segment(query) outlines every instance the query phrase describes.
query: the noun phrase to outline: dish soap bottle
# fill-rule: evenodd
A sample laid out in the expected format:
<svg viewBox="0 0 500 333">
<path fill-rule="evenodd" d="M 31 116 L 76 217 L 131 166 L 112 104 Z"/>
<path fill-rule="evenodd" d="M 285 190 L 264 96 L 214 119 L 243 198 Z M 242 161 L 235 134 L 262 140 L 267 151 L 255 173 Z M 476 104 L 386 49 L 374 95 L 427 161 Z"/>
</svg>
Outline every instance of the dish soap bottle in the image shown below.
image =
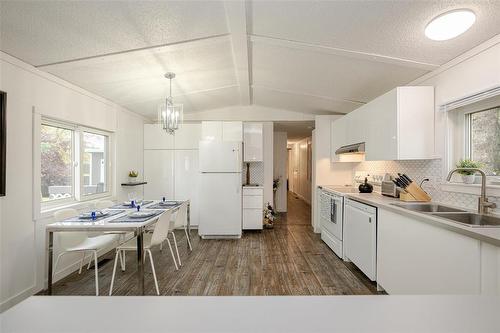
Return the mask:
<svg viewBox="0 0 500 333">
<path fill-rule="evenodd" d="M 360 184 L 358 188 L 360 193 L 372 193 L 373 191 L 373 187 L 372 185 L 368 183 L 367 178 L 366 176 L 365 179 L 364 183 Z"/>
</svg>

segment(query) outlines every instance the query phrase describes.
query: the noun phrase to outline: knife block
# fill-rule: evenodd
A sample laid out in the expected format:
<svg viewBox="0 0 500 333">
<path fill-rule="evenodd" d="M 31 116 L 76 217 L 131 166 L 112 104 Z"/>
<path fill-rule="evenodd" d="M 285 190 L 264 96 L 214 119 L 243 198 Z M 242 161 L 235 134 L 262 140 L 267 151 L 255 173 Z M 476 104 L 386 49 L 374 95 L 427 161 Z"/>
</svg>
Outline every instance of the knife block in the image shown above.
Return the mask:
<svg viewBox="0 0 500 333">
<path fill-rule="evenodd" d="M 419 186 L 413 182 L 405 188 L 400 194 L 400 200 L 405 201 L 409 201 L 426 202 L 431 201 L 432 198 Z"/>
</svg>

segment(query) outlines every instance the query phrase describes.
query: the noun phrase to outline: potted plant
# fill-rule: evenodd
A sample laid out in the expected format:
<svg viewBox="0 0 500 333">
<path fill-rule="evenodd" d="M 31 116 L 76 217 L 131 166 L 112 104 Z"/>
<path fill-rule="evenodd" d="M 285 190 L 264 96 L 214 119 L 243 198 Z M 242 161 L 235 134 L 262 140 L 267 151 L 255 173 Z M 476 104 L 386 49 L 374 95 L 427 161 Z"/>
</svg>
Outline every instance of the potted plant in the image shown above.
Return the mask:
<svg viewBox="0 0 500 333">
<path fill-rule="evenodd" d="M 137 181 L 137 178 L 139 174 L 138 171 L 132 170 L 131 171 L 130 170 L 128 175 L 129 179 L 129 182 L 133 183 Z"/>
<path fill-rule="evenodd" d="M 475 181 L 475 171 L 460 170 L 456 172 L 461 175 L 463 183 L 468 184 L 473 184 Z M 482 164 L 478 162 L 468 159 L 461 159 L 456 165 L 457 168 L 481 168 Z"/>
<path fill-rule="evenodd" d="M 275 214 L 275 212 L 273 208 L 269 202 L 265 205 L 264 214 L 264 227 L 267 228 L 273 228 L 274 224 Z"/>
</svg>

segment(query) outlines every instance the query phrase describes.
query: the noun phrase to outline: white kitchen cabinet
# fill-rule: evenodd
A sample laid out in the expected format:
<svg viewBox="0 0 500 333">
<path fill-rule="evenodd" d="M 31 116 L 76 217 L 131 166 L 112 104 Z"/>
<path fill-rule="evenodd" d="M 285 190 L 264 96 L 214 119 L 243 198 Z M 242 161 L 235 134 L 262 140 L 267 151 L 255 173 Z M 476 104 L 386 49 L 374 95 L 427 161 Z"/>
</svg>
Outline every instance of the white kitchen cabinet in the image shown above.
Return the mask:
<svg viewBox="0 0 500 333">
<path fill-rule="evenodd" d="M 259 230 L 263 229 L 263 187 L 243 187 L 243 223 L 243 230 Z"/>
<path fill-rule="evenodd" d="M 174 137 L 175 141 L 174 145 L 175 149 L 199 149 L 199 142 L 202 138 L 201 129 L 201 123 L 192 123 L 186 124 L 186 123 L 181 126 L 181 128 L 176 131 Z"/>
<path fill-rule="evenodd" d="M 144 187 L 144 198 L 152 200 L 161 200 L 164 196 L 168 199 L 174 199 L 174 150 L 144 150 L 144 179 L 147 183 Z"/>
<path fill-rule="evenodd" d="M 203 121 L 201 125 L 201 140 L 222 141 L 222 136 L 223 126 L 221 121 Z"/>
<path fill-rule="evenodd" d="M 455 232 L 379 208 L 378 217 L 377 252 L 377 283 L 390 294 L 479 294 L 481 290 L 481 258 L 480 241 Z"/>
<path fill-rule="evenodd" d="M 332 127 L 332 161 L 339 161 L 339 157 L 334 155 L 335 150 L 344 145 L 365 142 L 366 155 L 364 160 L 405 160 L 434 158 L 434 87 L 428 86 L 407 86 L 396 88 L 349 113 L 345 116 L 333 122 Z"/>
<path fill-rule="evenodd" d="M 240 121 L 225 121 L 223 122 L 222 123 L 222 140 L 225 141 L 243 141 L 243 123 Z"/>
<path fill-rule="evenodd" d="M 174 157 L 175 164 L 174 168 L 175 180 L 174 179 L 175 187 L 175 200 L 190 200 L 190 205 L 191 225 L 196 227 L 199 223 L 199 175 L 198 152 L 197 150 L 176 150 Z"/>
<path fill-rule="evenodd" d="M 243 138 L 244 146 L 244 162 L 259 162 L 263 161 L 263 124 L 261 123 L 246 122 L 243 124 L 244 140 Z"/>
<path fill-rule="evenodd" d="M 157 124 L 144 124 L 144 149 L 174 149 L 174 135 L 169 134 L 165 131 Z"/>
<path fill-rule="evenodd" d="M 243 123 L 240 121 L 203 121 L 201 125 L 201 140 L 224 141 L 243 141 Z"/>
</svg>

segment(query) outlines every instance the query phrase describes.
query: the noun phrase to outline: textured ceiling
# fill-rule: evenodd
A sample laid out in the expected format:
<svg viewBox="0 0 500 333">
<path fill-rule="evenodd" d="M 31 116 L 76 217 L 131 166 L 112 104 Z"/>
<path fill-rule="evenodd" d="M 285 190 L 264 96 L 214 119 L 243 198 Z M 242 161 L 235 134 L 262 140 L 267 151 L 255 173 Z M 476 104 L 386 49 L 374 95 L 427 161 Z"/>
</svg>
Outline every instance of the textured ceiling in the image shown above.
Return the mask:
<svg viewBox="0 0 500 333">
<path fill-rule="evenodd" d="M 162 75 L 170 70 L 177 74 L 173 87 L 173 95 L 176 102 L 183 103 L 187 113 L 240 104 L 255 104 L 312 114 L 347 113 L 396 86 L 406 84 L 499 33 L 500 1 L 206 1 L 0 1 L 0 50 L 150 118 L 155 118 L 157 105 L 167 94 L 168 82 Z M 478 14 L 476 24 L 463 35 L 449 41 L 437 42 L 425 39 L 424 28 L 430 19 L 447 10 L 466 7 Z"/>
</svg>

